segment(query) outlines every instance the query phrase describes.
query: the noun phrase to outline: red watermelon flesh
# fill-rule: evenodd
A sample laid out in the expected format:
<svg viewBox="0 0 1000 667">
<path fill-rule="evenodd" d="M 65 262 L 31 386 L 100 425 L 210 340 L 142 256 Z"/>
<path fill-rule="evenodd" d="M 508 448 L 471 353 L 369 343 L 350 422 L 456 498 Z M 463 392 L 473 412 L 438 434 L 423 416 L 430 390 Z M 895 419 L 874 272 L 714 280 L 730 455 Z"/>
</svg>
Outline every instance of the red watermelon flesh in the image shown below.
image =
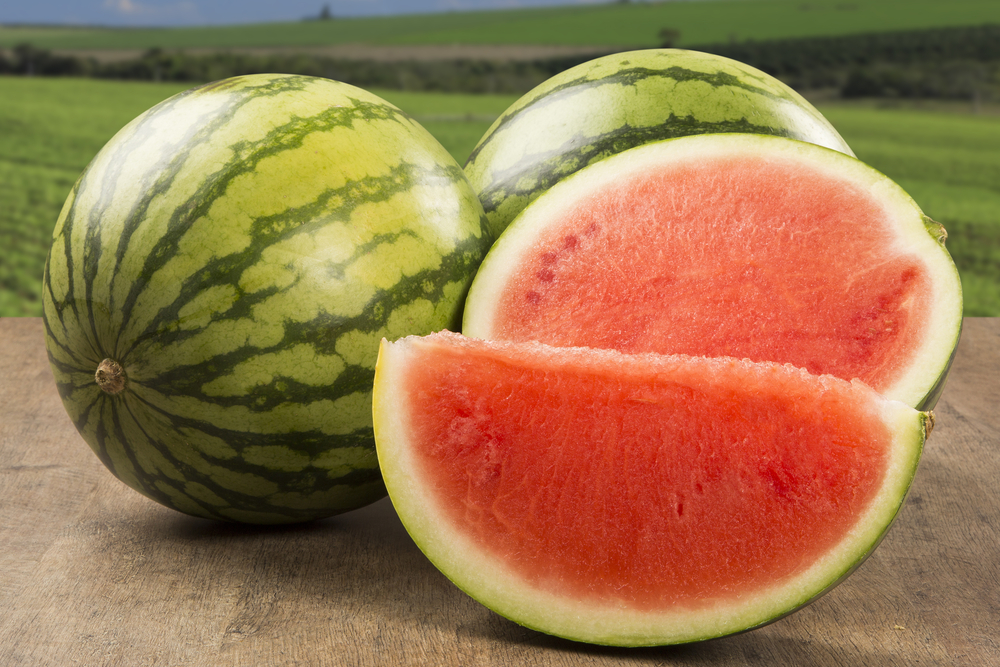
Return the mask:
<svg viewBox="0 0 1000 667">
<path fill-rule="evenodd" d="M 535 343 L 496 343 L 446 333 L 383 344 L 375 381 L 374 415 L 379 460 L 391 499 L 415 541 L 445 574 L 476 599 L 511 619 L 546 632 L 591 642 L 632 645 L 689 641 L 739 631 L 775 619 L 810 601 L 843 577 L 874 548 L 901 505 L 917 463 L 924 436 L 926 414 L 885 399 L 861 383 L 814 375 L 792 366 L 722 358 L 623 354 L 607 350 L 557 348 Z"/>
<path fill-rule="evenodd" d="M 775 137 L 717 135 L 679 139 L 632 150 L 584 170 L 525 210 L 494 247 L 477 277 L 467 304 L 463 331 L 471 336 L 507 340 L 536 340 L 560 346 L 589 346 L 626 351 L 736 357 L 792 363 L 814 373 L 861 379 L 880 391 L 918 407 L 930 407 L 958 339 L 961 317 L 961 292 L 955 268 L 943 247 L 942 233 L 895 184 L 857 160 L 826 149 Z"/>
</svg>

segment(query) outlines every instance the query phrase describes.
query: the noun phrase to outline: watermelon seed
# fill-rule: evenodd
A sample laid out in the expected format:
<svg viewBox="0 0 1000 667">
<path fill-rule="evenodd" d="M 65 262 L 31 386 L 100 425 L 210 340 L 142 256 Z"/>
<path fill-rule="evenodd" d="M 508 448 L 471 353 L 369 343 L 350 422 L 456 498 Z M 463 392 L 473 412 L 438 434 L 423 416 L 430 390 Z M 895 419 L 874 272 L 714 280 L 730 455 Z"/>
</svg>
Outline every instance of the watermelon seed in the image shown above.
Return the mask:
<svg viewBox="0 0 1000 667">
<path fill-rule="evenodd" d="M 111 359 L 106 358 L 99 364 L 95 374 L 95 379 L 100 388 L 107 393 L 114 395 L 119 393 L 124 389 L 126 382 L 126 376 L 123 368 L 119 363 Z"/>
</svg>

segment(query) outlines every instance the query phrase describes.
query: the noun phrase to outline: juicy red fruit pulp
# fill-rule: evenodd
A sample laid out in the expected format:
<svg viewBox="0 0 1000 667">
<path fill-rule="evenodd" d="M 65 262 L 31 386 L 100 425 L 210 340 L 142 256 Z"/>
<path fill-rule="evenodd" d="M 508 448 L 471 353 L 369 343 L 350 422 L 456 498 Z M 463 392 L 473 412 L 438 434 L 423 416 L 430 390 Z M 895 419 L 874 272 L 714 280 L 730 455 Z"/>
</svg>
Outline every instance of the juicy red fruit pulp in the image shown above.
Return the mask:
<svg viewBox="0 0 1000 667">
<path fill-rule="evenodd" d="M 803 389 L 796 374 L 748 372 L 720 382 L 688 381 L 683 371 L 649 375 L 640 362 L 570 373 L 546 367 L 527 368 L 499 357 L 468 363 L 462 350 L 438 349 L 431 363 L 411 363 L 405 384 L 413 388 L 403 419 L 410 425 L 417 477 L 430 486 L 439 509 L 466 536 L 535 586 L 559 594 L 642 610 L 696 608 L 761 590 L 797 574 L 838 543 L 870 503 L 882 482 L 891 435 L 875 414 L 860 414 L 852 404 L 852 386 L 846 383 L 820 394 Z M 694 364 L 693 377 L 704 373 L 705 364 L 740 363 L 704 359 Z"/>
<path fill-rule="evenodd" d="M 896 252 L 894 235 L 883 223 L 886 214 L 876 196 L 805 164 L 763 157 L 713 158 L 621 179 L 579 201 L 563 221 L 549 225 L 500 294 L 491 337 L 506 340 L 537 340 L 559 346 L 586 346 L 636 352 L 721 356 L 778 361 L 847 379 L 860 378 L 879 390 L 899 379 L 919 344 L 930 303 L 930 277 L 920 259 Z"/>
</svg>

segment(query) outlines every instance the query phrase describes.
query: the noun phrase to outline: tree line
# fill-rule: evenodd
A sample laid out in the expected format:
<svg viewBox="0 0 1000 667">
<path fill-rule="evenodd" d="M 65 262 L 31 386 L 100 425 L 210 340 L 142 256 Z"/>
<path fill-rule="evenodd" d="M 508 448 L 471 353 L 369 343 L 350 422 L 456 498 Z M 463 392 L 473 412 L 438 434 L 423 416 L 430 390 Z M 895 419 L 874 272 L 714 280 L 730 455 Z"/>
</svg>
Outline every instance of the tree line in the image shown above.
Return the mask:
<svg viewBox="0 0 1000 667">
<path fill-rule="evenodd" d="M 863 34 L 837 37 L 748 41 L 688 47 L 739 60 L 781 79 L 800 92 L 827 90 L 844 97 L 892 97 L 988 100 L 1000 98 L 1000 25 L 977 26 Z M 163 81 L 205 82 L 242 74 L 276 72 L 321 76 L 368 88 L 477 93 L 523 93 L 557 73 L 605 53 L 527 60 L 457 60 L 386 62 L 340 59 L 302 53 L 260 55 L 228 52 L 190 54 L 153 49 L 134 59 L 116 62 L 100 62 L 92 58 L 61 55 L 23 43 L 0 57 L 0 74 L 47 76 L 72 76 Z M 665 27 L 661 32 L 671 44 L 679 38 L 678 32 Z"/>
<path fill-rule="evenodd" d="M 803 38 L 704 45 L 698 49 L 741 61 L 779 78 L 797 90 L 834 90 L 844 97 L 881 97 L 975 99 L 1000 98 L 1000 25 L 974 26 L 862 34 L 821 38 Z"/>
<path fill-rule="evenodd" d="M 235 52 L 196 54 L 150 49 L 138 58 L 111 62 L 101 62 L 93 58 L 62 55 L 21 43 L 6 57 L 0 52 L 0 74 L 90 77 L 112 79 L 185 82 L 207 82 L 238 75 L 260 73 L 289 73 L 331 78 L 361 87 L 421 91 L 521 94 L 556 74 L 604 53 L 529 60 L 502 60 L 464 59 L 429 61 L 419 60 L 388 62 L 334 58 L 313 54 L 293 52 L 263 55 Z"/>
</svg>

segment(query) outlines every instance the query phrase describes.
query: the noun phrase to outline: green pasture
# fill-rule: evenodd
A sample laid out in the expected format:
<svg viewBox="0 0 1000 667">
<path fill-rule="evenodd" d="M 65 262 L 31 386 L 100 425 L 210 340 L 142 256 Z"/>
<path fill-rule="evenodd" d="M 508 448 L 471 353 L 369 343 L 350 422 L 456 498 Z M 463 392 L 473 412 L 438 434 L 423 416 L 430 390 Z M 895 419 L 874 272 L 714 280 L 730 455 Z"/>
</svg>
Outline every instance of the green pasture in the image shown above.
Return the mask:
<svg viewBox="0 0 1000 667">
<path fill-rule="evenodd" d="M 46 49 L 164 49 L 311 46 L 352 43 L 407 45 L 444 44 L 549 44 L 646 48 L 660 45 L 659 33 L 664 28 L 680 31 L 677 44 L 687 46 L 740 40 L 822 36 L 1000 23 L 1000 2 L 993 0 L 861 0 L 716 0 L 696 2 L 648 2 L 608 3 L 525 9 L 514 9 L 275 23 L 164 29 L 131 29 L 0 26 L 0 48 L 27 42 Z M 239 21 L 238 11 L 232 21 Z"/>
<path fill-rule="evenodd" d="M 40 280 L 52 228 L 71 185 L 96 152 L 123 125 L 147 108 L 186 87 L 178 84 L 130 83 L 82 79 L 0 78 L 0 197 L 0 316 L 40 315 Z M 820 107 L 860 157 L 899 182 L 929 214 L 949 230 L 948 246 L 961 270 L 968 316 L 1000 316 L 1000 115 L 975 115 L 963 109 L 949 112 L 901 108 L 879 108 L 866 104 L 831 103 Z M 515 97 L 375 91 L 420 120 L 462 164 L 492 120 L 512 103 Z"/>
<path fill-rule="evenodd" d="M 55 221 L 62 204 L 79 174 L 102 145 L 128 120 L 182 87 L 98 82 L 87 80 L 48 80 L 0 77 L 0 193 L 0 315 L 40 315 L 40 286 L 41 274 Z"/>
</svg>

